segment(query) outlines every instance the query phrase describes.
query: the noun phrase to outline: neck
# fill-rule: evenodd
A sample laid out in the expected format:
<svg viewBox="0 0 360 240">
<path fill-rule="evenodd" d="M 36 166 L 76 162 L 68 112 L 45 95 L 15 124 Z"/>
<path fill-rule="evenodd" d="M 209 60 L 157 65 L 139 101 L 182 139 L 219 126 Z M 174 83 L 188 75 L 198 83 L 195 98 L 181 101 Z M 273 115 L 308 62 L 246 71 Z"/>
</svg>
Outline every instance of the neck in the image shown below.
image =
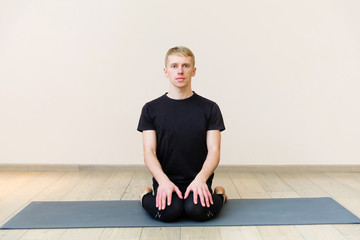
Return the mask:
<svg viewBox="0 0 360 240">
<path fill-rule="evenodd" d="M 180 88 L 174 88 L 170 87 L 169 92 L 167 94 L 168 97 L 174 99 L 179 100 L 188 98 L 192 96 L 193 94 L 193 92 L 191 88 L 182 89 Z"/>
</svg>

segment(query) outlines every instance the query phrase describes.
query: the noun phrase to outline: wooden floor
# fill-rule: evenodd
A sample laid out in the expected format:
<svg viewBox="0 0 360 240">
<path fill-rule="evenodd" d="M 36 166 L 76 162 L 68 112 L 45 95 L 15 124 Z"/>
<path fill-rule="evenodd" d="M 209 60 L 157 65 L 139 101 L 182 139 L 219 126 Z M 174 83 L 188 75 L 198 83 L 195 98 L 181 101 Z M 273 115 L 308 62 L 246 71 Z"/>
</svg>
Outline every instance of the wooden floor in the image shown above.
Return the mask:
<svg viewBox="0 0 360 240">
<path fill-rule="evenodd" d="M 32 201 L 48 201 L 56 200 L 63 201 L 86 200 L 137 200 L 142 187 L 151 185 L 151 176 L 145 171 L 127 172 L 107 172 L 82 171 L 76 172 L 18 172 L 2 171 L 0 175 L 0 225 L 2 225 L 24 207 Z M 317 239 L 321 240 L 344 239 L 351 240 L 360 239 L 360 225 L 301 225 L 297 226 L 208 227 L 154 228 L 114 228 L 82 229 L 20 230 L 0 230 L 0 239 L 22 240 L 37 239 L 42 240 L 49 239 L 60 240 L 74 239 L 78 240 L 83 239 L 88 240 L 97 239 L 101 240 L 120 239 L 238 239 L 260 239 L 264 240 L 299 239 Z M 218 171 L 215 176 L 214 185 L 221 185 L 225 187 L 229 198 L 267 198 L 320 197 L 329 196 L 333 198 L 355 214 L 360 217 L 360 173 L 248 173 L 232 171 Z"/>
</svg>

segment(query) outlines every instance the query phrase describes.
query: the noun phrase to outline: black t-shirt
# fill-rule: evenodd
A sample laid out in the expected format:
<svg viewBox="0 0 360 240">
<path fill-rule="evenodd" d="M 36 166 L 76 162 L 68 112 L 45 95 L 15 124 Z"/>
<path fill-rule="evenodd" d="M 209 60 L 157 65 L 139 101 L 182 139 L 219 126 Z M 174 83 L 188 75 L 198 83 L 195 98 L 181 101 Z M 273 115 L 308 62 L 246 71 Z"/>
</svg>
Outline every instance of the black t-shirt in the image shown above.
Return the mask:
<svg viewBox="0 0 360 240">
<path fill-rule="evenodd" d="M 158 98 L 145 104 L 142 110 L 137 130 L 141 132 L 144 130 L 156 130 L 157 143 L 156 154 L 164 172 L 173 183 L 189 184 L 196 176 L 200 171 L 206 158 L 208 151 L 206 143 L 206 136 L 207 130 L 218 130 L 223 131 L 225 128 L 221 112 L 217 104 L 212 101 L 200 96 L 194 92 L 192 96 L 188 98 L 180 100 L 171 99 L 165 94 Z M 213 179 L 213 173 L 209 179 Z"/>
</svg>

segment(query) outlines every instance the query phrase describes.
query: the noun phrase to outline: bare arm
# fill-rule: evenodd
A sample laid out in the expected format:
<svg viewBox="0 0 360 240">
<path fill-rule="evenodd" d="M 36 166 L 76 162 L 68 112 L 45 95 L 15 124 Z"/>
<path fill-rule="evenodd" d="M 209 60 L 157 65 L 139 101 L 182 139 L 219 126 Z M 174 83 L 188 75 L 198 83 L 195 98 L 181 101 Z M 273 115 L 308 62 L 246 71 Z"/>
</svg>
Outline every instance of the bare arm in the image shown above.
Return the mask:
<svg viewBox="0 0 360 240">
<path fill-rule="evenodd" d="M 198 173 L 196 177 L 186 190 L 184 198 L 187 198 L 191 191 L 193 191 L 194 199 L 194 203 L 197 204 L 197 196 L 199 195 L 202 206 L 210 207 L 210 203 L 213 204 L 213 202 L 211 194 L 206 183 L 208 179 L 218 166 L 220 159 L 221 134 L 219 130 L 208 130 L 207 133 L 206 139 L 208 151 L 207 157 L 200 172 Z"/>
<path fill-rule="evenodd" d="M 171 182 L 165 173 L 164 173 L 156 155 L 156 132 L 153 130 L 147 130 L 142 133 L 143 139 L 144 161 L 146 166 L 152 175 L 156 180 L 158 182 L 159 186 L 157 190 L 156 202 L 156 206 L 160 210 L 164 210 L 166 206 L 166 199 L 169 206 L 171 203 L 172 193 L 175 191 L 180 198 L 182 198 L 181 192 L 175 184 Z"/>
</svg>

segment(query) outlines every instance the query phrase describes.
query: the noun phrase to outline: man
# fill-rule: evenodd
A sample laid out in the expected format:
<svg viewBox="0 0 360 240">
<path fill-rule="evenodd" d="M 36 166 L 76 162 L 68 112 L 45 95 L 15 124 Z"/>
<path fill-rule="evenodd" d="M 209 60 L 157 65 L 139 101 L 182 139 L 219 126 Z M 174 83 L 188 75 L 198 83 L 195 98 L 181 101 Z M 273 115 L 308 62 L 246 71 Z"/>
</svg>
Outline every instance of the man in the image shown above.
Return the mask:
<svg viewBox="0 0 360 240">
<path fill-rule="evenodd" d="M 160 97 L 144 105 L 137 130 L 143 133 L 144 162 L 153 177 L 154 196 L 151 188 L 145 187 L 140 198 L 141 203 L 145 210 L 155 219 L 166 222 L 174 221 L 185 215 L 197 221 L 205 221 L 213 218 L 218 214 L 227 198 L 223 187 L 219 186 L 215 188 L 213 193 L 211 187 L 214 171 L 220 162 L 220 153 L 221 131 L 225 130 L 223 119 L 218 105 L 214 102 L 200 96 L 191 89 L 191 81 L 196 72 L 194 55 L 190 49 L 181 46 L 169 49 L 166 55 L 164 72 L 170 83 L 168 92 Z"/>
</svg>

